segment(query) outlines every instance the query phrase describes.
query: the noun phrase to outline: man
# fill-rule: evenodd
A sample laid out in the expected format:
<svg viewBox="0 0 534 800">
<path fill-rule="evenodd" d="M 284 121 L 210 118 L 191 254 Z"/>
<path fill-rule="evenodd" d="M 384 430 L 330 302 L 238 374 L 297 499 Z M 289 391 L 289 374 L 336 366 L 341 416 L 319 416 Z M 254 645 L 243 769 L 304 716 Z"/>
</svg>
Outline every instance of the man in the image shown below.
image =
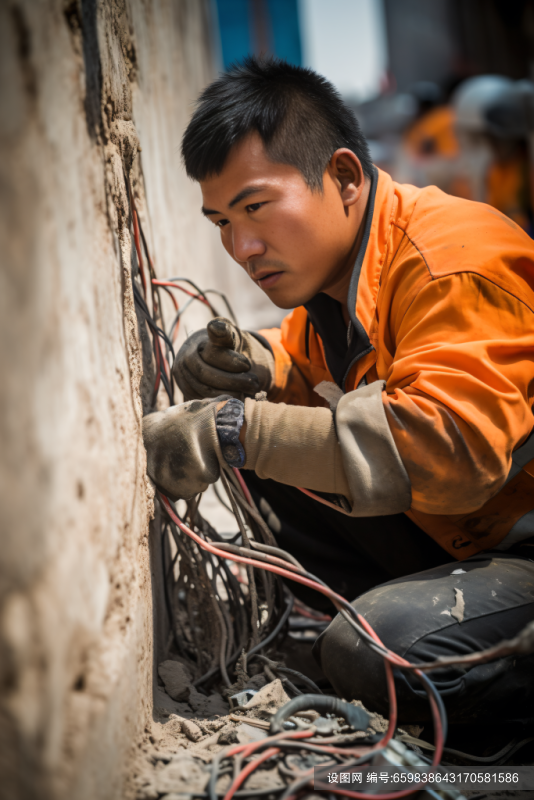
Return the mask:
<svg viewBox="0 0 534 800">
<path fill-rule="evenodd" d="M 177 356 L 173 372 L 186 400 L 203 398 L 147 417 L 144 427 L 150 477 L 171 497 L 191 497 L 219 477 L 219 456 L 239 467 L 280 546 L 292 552 L 311 571 L 351 599 L 389 647 L 413 661 L 479 650 L 518 633 L 534 616 L 534 448 L 532 408 L 534 388 L 534 246 L 524 232 L 493 208 L 447 196 L 436 189 L 399 185 L 374 168 L 356 120 L 331 85 L 315 73 L 278 62 L 248 60 L 214 82 L 204 91 L 182 142 L 187 174 L 201 183 L 204 216 L 219 228 L 224 248 L 278 307 L 292 309 L 280 328 L 252 335 L 219 318 L 187 339 Z M 530 720 L 533 715 L 532 655 L 471 668 L 443 670 L 433 675 L 453 721 Z M 359 698 L 374 709 L 387 710 L 387 695 L 381 659 L 361 644 L 352 628 L 338 616 L 315 646 L 323 670 L 341 697 Z M 420 683 L 402 675 L 397 681 L 400 720 L 424 723 L 431 715 Z M 320 493 L 331 505 L 324 505 L 300 492 L 298 486 Z M 294 590 L 315 606 L 320 601 L 293 585 Z"/>
</svg>

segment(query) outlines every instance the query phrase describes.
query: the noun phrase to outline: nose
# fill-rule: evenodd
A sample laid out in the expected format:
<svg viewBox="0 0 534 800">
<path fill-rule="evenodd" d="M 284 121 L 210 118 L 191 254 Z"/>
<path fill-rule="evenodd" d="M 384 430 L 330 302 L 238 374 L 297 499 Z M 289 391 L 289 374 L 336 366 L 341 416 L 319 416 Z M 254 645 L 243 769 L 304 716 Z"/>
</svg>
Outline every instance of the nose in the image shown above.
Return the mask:
<svg viewBox="0 0 534 800">
<path fill-rule="evenodd" d="M 233 256 L 235 260 L 242 263 L 247 262 L 254 258 L 260 257 L 264 255 L 266 251 L 266 244 L 245 225 L 232 225 L 232 240 Z"/>
</svg>

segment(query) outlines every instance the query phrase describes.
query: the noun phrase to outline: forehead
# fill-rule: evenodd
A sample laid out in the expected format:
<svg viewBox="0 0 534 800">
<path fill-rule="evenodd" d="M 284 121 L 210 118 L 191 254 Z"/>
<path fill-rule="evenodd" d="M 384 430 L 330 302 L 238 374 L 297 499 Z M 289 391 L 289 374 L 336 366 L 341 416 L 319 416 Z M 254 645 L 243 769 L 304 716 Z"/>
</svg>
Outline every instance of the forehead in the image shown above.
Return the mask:
<svg viewBox="0 0 534 800">
<path fill-rule="evenodd" d="M 299 169 L 293 166 L 272 161 L 267 154 L 263 143 L 258 133 L 253 133 L 232 148 L 220 174 L 211 176 L 200 183 L 204 207 L 217 208 L 226 208 L 231 199 L 245 188 L 255 185 L 262 185 L 282 188 L 286 184 L 298 181 L 305 183 Z"/>
</svg>

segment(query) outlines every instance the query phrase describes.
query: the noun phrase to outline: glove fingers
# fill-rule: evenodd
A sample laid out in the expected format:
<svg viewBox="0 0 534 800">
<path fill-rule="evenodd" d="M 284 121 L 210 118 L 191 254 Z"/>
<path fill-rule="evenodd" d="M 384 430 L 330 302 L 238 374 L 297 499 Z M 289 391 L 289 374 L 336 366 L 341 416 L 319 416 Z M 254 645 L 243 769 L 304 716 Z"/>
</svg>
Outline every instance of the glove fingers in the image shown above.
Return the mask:
<svg viewBox="0 0 534 800">
<path fill-rule="evenodd" d="M 182 392 L 185 401 L 204 398 L 204 393 L 196 390 L 200 387 L 195 387 L 190 383 L 191 376 L 188 371 L 184 370 L 183 366 L 175 360 L 172 372 L 173 372 L 173 376 L 179 388 Z M 207 390 L 209 387 L 203 387 Z"/>
<path fill-rule="evenodd" d="M 239 350 L 241 342 L 240 332 L 230 320 L 222 317 L 217 317 L 209 322 L 207 326 L 207 330 L 210 341 L 216 346 L 233 350 Z"/>
<path fill-rule="evenodd" d="M 246 356 L 232 349 L 224 348 L 209 341 L 205 343 L 201 343 L 198 348 L 198 352 L 204 362 L 213 367 L 232 373 L 239 373 L 248 372 L 251 368 L 251 362 Z"/>
<path fill-rule="evenodd" d="M 204 362 L 196 353 L 192 356 L 185 356 L 180 364 L 180 368 L 186 368 L 189 374 L 187 378 L 192 386 L 191 377 L 196 378 L 197 382 L 212 389 L 216 393 L 202 396 L 216 397 L 223 391 L 243 393 L 253 395 L 260 391 L 260 385 L 257 375 L 253 372 L 230 373 L 212 366 Z"/>
<path fill-rule="evenodd" d="M 183 361 L 179 364 L 174 364 L 173 373 L 176 381 L 184 396 L 184 400 L 211 398 L 218 398 L 221 394 L 221 390 L 212 386 L 207 385 L 198 379 L 187 367 Z"/>
<path fill-rule="evenodd" d="M 221 473 L 217 456 L 218 441 L 215 423 L 215 412 L 217 401 L 204 399 L 171 407 L 164 412 L 156 412 L 143 418 L 143 437 L 147 455 L 147 472 L 159 488 L 172 499 L 179 498 L 189 499 L 206 490 L 208 485 L 216 481 Z"/>
</svg>

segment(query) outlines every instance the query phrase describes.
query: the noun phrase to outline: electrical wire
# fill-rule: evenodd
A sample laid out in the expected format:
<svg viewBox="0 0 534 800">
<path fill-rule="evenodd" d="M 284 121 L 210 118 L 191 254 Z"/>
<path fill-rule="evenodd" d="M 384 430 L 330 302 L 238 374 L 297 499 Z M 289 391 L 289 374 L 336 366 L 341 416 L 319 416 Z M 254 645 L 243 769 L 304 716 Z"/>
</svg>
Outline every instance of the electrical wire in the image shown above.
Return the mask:
<svg viewBox="0 0 534 800">
<path fill-rule="evenodd" d="M 159 495 L 165 510 L 181 531 L 194 540 L 198 545 L 219 558 L 227 558 L 256 568 L 269 570 L 281 576 L 301 583 L 317 590 L 329 597 L 339 610 L 344 610 L 370 643 L 383 654 L 390 705 L 390 716 L 388 730 L 377 746 L 384 747 L 393 736 L 396 728 L 396 698 L 393 673 L 393 666 L 401 667 L 408 662 L 385 647 L 367 621 L 363 619 L 347 601 L 324 584 L 303 570 L 277 556 L 259 553 L 252 554 L 249 548 L 249 556 L 242 555 L 242 551 L 248 549 L 230 545 L 220 548 L 203 539 L 180 520 L 170 500 L 165 495 Z M 442 701 L 431 681 L 416 668 L 415 673 L 422 683 L 428 695 L 434 724 L 436 748 L 432 763 L 433 767 L 439 764 L 444 744 L 444 734 L 446 727 L 446 717 Z M 403 791 L 376 796 L 378 800 L 390 800 L 390 798 L 407 796 L 420 789 L 419 785 Z M 365 798 L 365 793 L 349 792 L 346 797 Z M 333 748 L 323 747 L 318 748 L 323 752 L 332 752 Z M 342 748 L 341 752 L 346 755 L 349 751 Z"/>
</svg>

